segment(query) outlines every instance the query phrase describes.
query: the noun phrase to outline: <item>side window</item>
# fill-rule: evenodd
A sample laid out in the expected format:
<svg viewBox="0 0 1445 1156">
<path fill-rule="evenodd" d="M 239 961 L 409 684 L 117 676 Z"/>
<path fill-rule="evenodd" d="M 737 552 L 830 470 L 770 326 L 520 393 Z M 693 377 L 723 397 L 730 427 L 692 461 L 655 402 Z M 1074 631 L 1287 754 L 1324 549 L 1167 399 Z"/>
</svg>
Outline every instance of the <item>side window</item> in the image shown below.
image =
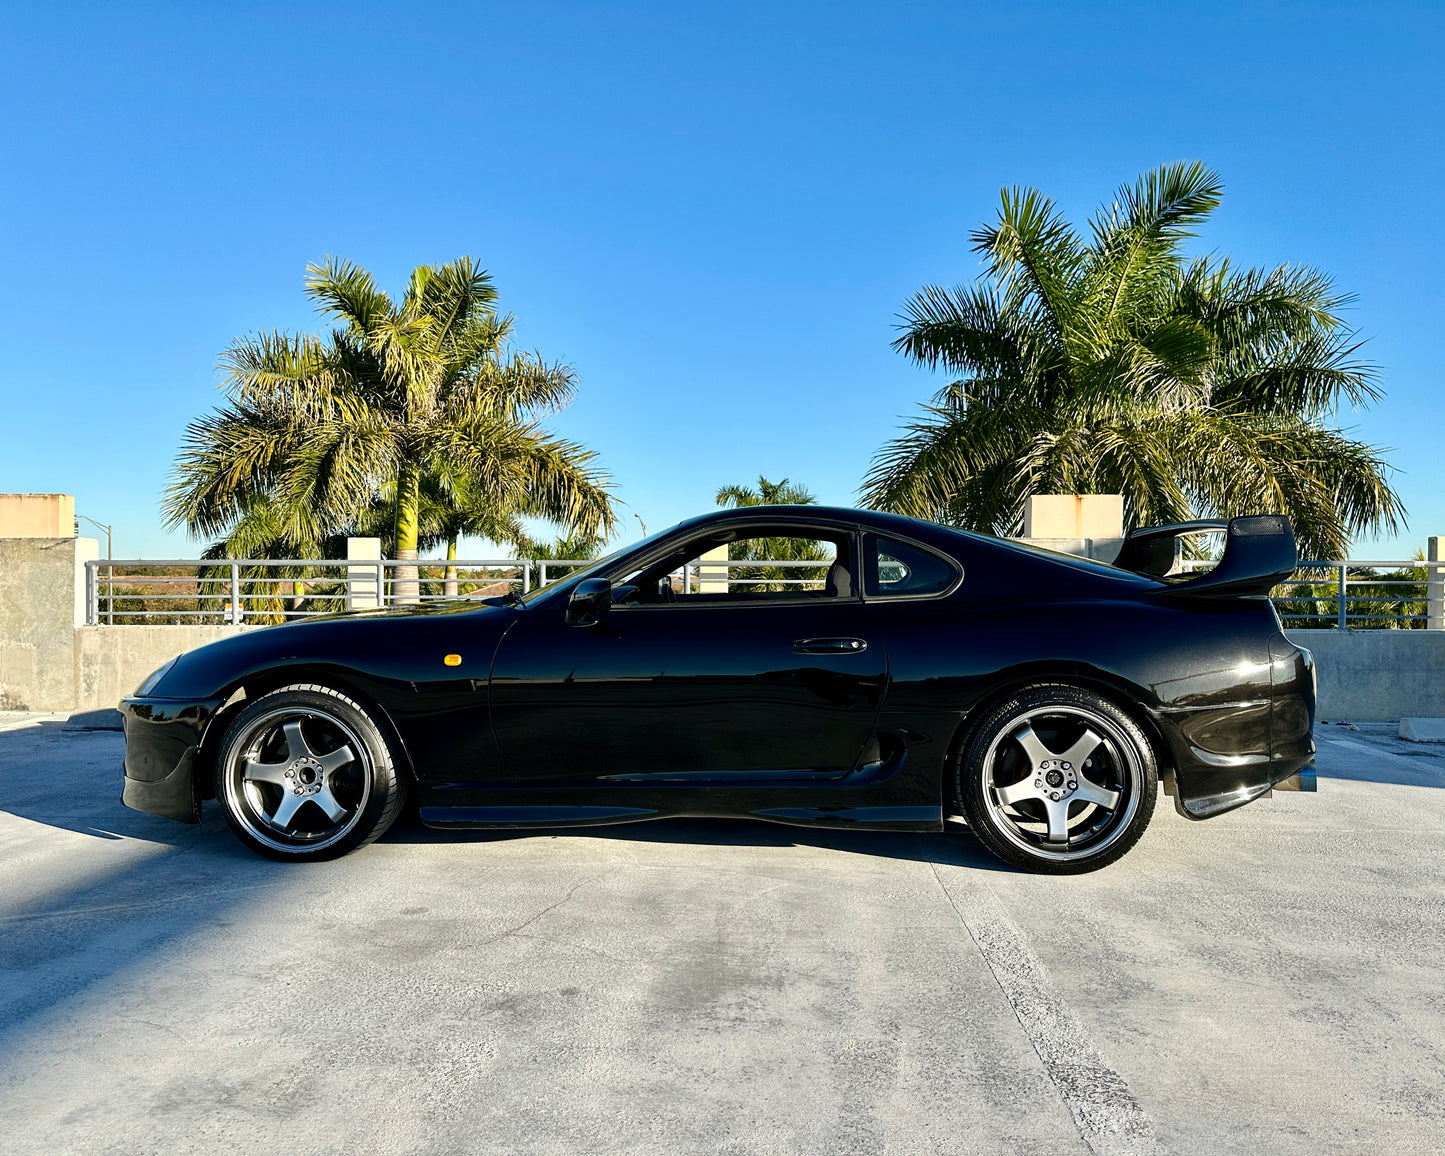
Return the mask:
<svg viewBox="0 0 1445 1156">
<path fill-rule="evenodd" d="M 918 596 L 940 593 L 949 589 L 957 580 L 958 574 L 956 567 L 939 556 L 906 543 L 870 534 L 865 537 L 866 571 L 866 591 L 869 597 Z"/>
<path fill-rule="evenodd" d="M 746 527 L 696 540 L 614 584 L 624 604 L 676 603 L 680 604 L 735 603 L 784 600 L 842 598 L 855 596 L 850 535 L 827 530 L 769 526 L 765 532 Z"/>
</svg>

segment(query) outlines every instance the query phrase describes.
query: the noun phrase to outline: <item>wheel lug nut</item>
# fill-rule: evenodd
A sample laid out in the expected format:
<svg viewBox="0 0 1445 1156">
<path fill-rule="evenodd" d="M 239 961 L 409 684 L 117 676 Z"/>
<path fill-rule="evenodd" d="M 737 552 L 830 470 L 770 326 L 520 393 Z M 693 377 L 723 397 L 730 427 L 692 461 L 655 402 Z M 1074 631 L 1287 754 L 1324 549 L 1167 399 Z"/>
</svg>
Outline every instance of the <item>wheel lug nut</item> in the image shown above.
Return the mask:
<svg viewBox="0 0 1445 1156">
<path fill-rule="evenodd" d="M 1061 796 L 1059 791 L 1053 791 L 1051 795 L 1052 800 L 1056 801 L 1060 799 Z"/>
</svg>

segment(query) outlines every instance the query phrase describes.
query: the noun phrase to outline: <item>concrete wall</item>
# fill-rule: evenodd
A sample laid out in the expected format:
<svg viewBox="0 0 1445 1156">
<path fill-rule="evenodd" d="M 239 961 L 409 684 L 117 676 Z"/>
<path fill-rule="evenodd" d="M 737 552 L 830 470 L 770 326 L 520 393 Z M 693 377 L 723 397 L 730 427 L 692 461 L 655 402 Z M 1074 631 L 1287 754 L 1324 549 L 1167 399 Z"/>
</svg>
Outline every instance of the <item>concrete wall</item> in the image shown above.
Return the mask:
<svg viewBox="0 0 1445 1156">
<path fill-rule="evenodd" d="M 83 626 L 75 630 L 74 701 L 66 707 L 53 709 L 100 710 L 114 707 L 121 698 L 133 692 L 145 677 L 175 656 L 210 642 L 258 627 L 214 625 Z"/>
<path fill-rule="evenodd" d="M 96 541 L 72 536 L 53 538 L 0 538 L 0 710 L 58 711 L 72 709 L 75 688 L 74 663 L 75 628 L 84 617 L 84 561 L 98 554 Z"/>
<path fill-rule="evenodd" d="M 85 561 L 98 557 L 98 543 L 91 538 L 0 538 L 0 710 L 57 711 L 112 709 L 121 697 L 133 691 L 144 677 L 176 654 L 249 628 L 229 626 L 85 626 Z"/>
<path fill-rule="evenodd" d="M 1413 630 L 1291 630 L 1287 634 L 1298 645 L 1312 651 L 1316 660 L 1319 696 L 1319 718 L 1329 721 L 1372 721 L 1397 720 L 1403 717 L 1445 717 L 1445 632 Z"/>
</svg>

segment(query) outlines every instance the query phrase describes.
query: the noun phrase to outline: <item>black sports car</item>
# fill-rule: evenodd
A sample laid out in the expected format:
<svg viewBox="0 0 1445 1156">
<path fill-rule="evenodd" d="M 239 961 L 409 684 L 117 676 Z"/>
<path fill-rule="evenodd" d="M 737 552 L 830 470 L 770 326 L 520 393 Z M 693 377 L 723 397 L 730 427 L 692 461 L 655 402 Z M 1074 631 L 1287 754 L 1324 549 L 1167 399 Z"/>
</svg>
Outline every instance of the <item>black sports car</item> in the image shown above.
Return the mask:
<svg viewBox="0 0 1445 1156">
<path fill-rule="evenodd" d="M 1267 515 L 1133 532 L 1113 566 L 888 514 L 816 507 L 749 507 L 691 519 L 527 596 L 411 605 L 303 621 L 235 636 L 180 655 L 124 700 L 126 805 L 184 821 L 199 821 L 202 799 L 215 797 L 238 838 L 261 854 L 283 859 L 333 858 L 378 838 L 413 792 L 423 821 L 437 827 L 559 827 L 682 816 L 747 817 L 789 824 L 935 832 L 959 815 L 988 848 L 1015 865 L 1057 873 L 1089 871 L 1124 855 L 1148 825 L 1161 779 L 1184 816 L 1205 820 L 1280 788 L 1312 789 L 1314 681 L 1310 654 L 1288 641 L 1265 594 L 1297 563 L 1289 519 Z M 1207 529 L 1228 534 L 1220 563 L 1203 575 L 1174 575 L 1177 538 Z"/>
</svg>

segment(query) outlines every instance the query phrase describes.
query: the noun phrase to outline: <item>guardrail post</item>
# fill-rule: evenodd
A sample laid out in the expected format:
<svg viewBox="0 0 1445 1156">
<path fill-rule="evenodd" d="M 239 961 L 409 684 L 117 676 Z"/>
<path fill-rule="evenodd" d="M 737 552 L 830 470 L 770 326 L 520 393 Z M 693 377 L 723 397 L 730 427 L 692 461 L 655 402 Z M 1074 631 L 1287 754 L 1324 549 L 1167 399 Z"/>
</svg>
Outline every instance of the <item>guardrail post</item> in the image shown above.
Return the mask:
<svg viewBox="0 0 1445 1156">
<path fill-rule="evenodd" d="M 531 587 L 530 582 L 531 568 L 533 564 L 531 560 L 523 560 L 522 568 L 523 594 L 530 592 Z"/>
<path fill-rule="evenodd" d="M 239 564 L 233 561 L 230 566 L 231 623 L 238 625 L 242 623 L 244 615 L 240 599 L 240 583 Z"/>
<path fill-rule="evenodd" d="M 1445 546 L 1445 537 L 1434 536 L 1427 539 L 1427 558 L 1430 563 L 1443 563 L 1439 565 L 1427 565 L 1427 615 L 1426 628 L 1430 630 L 1445 630 L 1445 557 L 1442 557 L 1442 546 Z"/>
<path fill-rule="evenodd" d="M 1339 565 L 1337 569 L 1337 629 L 1348 629 L 1347 595 L 1348 582 L 1346 565 Z"/>
</svg>

